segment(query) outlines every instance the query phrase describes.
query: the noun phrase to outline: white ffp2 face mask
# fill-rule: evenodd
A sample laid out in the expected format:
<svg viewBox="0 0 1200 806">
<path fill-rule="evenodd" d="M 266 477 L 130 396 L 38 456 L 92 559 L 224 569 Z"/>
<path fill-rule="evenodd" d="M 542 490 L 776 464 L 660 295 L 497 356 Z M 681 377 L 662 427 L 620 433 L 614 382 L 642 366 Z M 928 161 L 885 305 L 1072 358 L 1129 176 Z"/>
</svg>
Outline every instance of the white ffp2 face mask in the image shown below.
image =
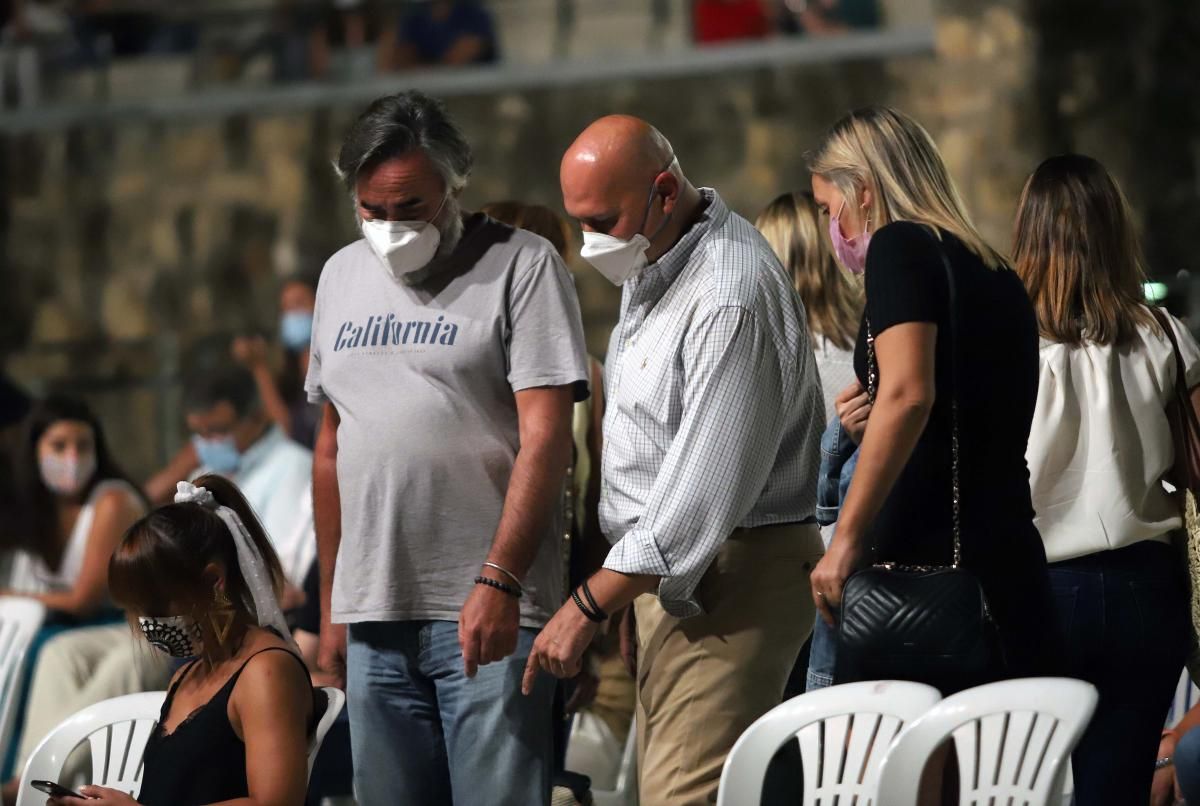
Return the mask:
<svg viewBox="0 0 1200 806">
<path fill-rule="evenodd" d="M 620 286 L 643 270 L 649 264 L 646 254 L 652 240 L 665 228 L 670 219 L 669 213 L 655 232 L 649 238 L 640 232 L 647 222 L 657 189 L 657 177 L 674 164 L 674 155 L 656 175 L 648 196 L 645 211 L 637 234 L 627 240 L 603 233 L 583 231 L 583 244 L 579 254 L 613 284 Z"/>
<path fill-rule="evenodd" d="M 580 255 L 614 285 L 620 286 L 647 266 L 646 254 L 651 242 L 640 232 L 627 241 L 608 234 L 584 231 Z"/>
<path fill-rule="evenodd" d="M 429 221 L 411 221 L 361 220 L 361 229 L 368 243 L 396 280 L 401 280 L 404 276 L 423 269 L 432 261 L 441 242 L 441 233 L 432 221 L 437 219 L 446 203 L 448 195 Z"/>
</svg>

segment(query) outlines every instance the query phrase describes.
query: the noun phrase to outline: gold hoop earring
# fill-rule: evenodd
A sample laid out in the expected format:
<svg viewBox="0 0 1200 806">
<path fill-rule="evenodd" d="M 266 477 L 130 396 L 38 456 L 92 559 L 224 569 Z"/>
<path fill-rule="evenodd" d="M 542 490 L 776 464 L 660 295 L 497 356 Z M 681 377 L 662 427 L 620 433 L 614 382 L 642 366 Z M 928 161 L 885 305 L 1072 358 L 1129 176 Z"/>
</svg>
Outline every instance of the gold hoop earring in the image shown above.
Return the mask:
<svg viewBox="0 0 1200 806">
<path fill-rule="evenodd" d="M 233 626 L 236 616 L 236 611 L 226 593 L 220 585 L 214 585 L 214 603 L 209 615 L 210 624 L 216 639 L 222 650 L 224 650 L 230 632 Z"/>
</svg>

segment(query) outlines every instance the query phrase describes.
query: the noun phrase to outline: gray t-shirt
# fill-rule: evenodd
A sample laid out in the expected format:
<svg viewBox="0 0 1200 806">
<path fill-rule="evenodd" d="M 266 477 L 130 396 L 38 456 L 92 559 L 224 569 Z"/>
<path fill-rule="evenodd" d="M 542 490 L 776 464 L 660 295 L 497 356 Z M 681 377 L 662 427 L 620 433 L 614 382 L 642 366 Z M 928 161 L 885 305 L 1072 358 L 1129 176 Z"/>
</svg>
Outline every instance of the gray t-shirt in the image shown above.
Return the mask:
<svg viewBox="0 0 1200 806">
<path fill-rule="evenodd" d="M 572 277 L 546 240 L 475 214 L 468 220 L 463 238 L 448 267 L 419 286 L 407 286 L 395 280 L 363 239 L 343 248 L 327 262 L 319 284 L 306 389 L 311 402 L 331 402 L 339 414 L 337 470 L 341 504 L 342 535 L 332 594 L 332 618 L 339 623 L 435 619 L 456 621 L 489 550 L 500 518 L 519 441 L 515 392 L 533 387 L 575 385 L 577 398 L 586 397 L 587 369 L 580 311 Z M 534 564 L 524 580 L 526 595 L 521 601 L 521 625 L 542 626 L 562 603 L 561 506 L 555 506 Z"/>
</svg>

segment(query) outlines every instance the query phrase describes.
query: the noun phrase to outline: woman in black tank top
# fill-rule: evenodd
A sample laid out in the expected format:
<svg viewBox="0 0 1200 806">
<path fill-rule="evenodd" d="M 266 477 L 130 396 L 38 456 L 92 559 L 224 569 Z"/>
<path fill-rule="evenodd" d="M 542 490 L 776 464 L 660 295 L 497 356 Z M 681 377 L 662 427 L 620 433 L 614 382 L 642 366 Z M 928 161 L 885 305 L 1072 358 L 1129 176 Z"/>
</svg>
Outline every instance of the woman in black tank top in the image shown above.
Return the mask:
<svg viewBox="0 0 1200 806">
<path fill-rule="evenodd" d="M 144 636 L 156 648 L 175 657 L 192 659 L 176 673 L 145 751 L 143 782 L 138 798 L 102 786 L 81 789 L 96 806 L 198 806 L 235 801 L 240 804 L 304 804 L 307 783 L 307 748 L 319 714 L 307 669 L 287 638 L 274 628 L 278 607 L 275 599 L 283 578 L 277 557 L 248 504 L 231 481 L 207 475 L 188 487 L 187 501 L 161 507 L 131 527 L 110 561 L 109 576 L 113 596 L 137 622 Z M 50 800 L 57 806 L 75 806 L 77 799 Z"/>
</svg>

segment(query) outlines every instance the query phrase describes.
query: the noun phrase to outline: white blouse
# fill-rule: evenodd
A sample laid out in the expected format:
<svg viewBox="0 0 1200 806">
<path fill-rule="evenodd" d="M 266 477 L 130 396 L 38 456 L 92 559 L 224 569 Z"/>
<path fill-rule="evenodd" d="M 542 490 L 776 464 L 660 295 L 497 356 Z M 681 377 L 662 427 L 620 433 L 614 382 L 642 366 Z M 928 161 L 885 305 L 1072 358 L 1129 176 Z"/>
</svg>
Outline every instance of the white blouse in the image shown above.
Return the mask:
<svg viewBox="0 0 1200 806">
<path fill-rule="evenodd" d="M 12 558 L 9 574 L 9 588 L 17 593 L 32 594 L 71 590 L 77 582 L 82 572 L 84 559 L 98 501 L 109 492 L 119 492 L 127 496 L 139 509 L 143 509 L 142 500 L 138 493 L 127 481 L 113 479 L 101 482 L 94 488 L 78 514 L 64 549 L 61 561 L 57 570 L 50 569 L 39 556 L 23 550 L 16 552 Z"/>
<path fill-rule="evenodd" d="M 825 409 L 825 422 L 828 423 L 836 413 L 835 402 L 838 395 L 848 386 L 857 380 L 853 365 L 854 359 L 854 348 L 844 349 L 836 346 L 825 336 L 818 335 L 813 337 L 815 359 L 822 386 Z"/>
<path fill-rule="evenodd" d="M 1129 343 L 1119 347 L 1088 344 L 1072 347 L 1043 339 L 1040 348 L 1039 392 L 1027 453 L 1035 519 L 1051 563 L 1149 540 L 1168 541 L 1168 532 L 1181 526 L 1178 504 L 1163 487 L 1163 478 L 1174 465 L 1174 449 L 1166 411 L 1173 397 L 1176 380 L 1176 365 L 1171 341 L 1155 327 L 1142 326 Z M 1200 385 L 1200 347 L 1182 323 L 1170 316 L 1183 356 L 1188 389 Z"/>
</svg>

